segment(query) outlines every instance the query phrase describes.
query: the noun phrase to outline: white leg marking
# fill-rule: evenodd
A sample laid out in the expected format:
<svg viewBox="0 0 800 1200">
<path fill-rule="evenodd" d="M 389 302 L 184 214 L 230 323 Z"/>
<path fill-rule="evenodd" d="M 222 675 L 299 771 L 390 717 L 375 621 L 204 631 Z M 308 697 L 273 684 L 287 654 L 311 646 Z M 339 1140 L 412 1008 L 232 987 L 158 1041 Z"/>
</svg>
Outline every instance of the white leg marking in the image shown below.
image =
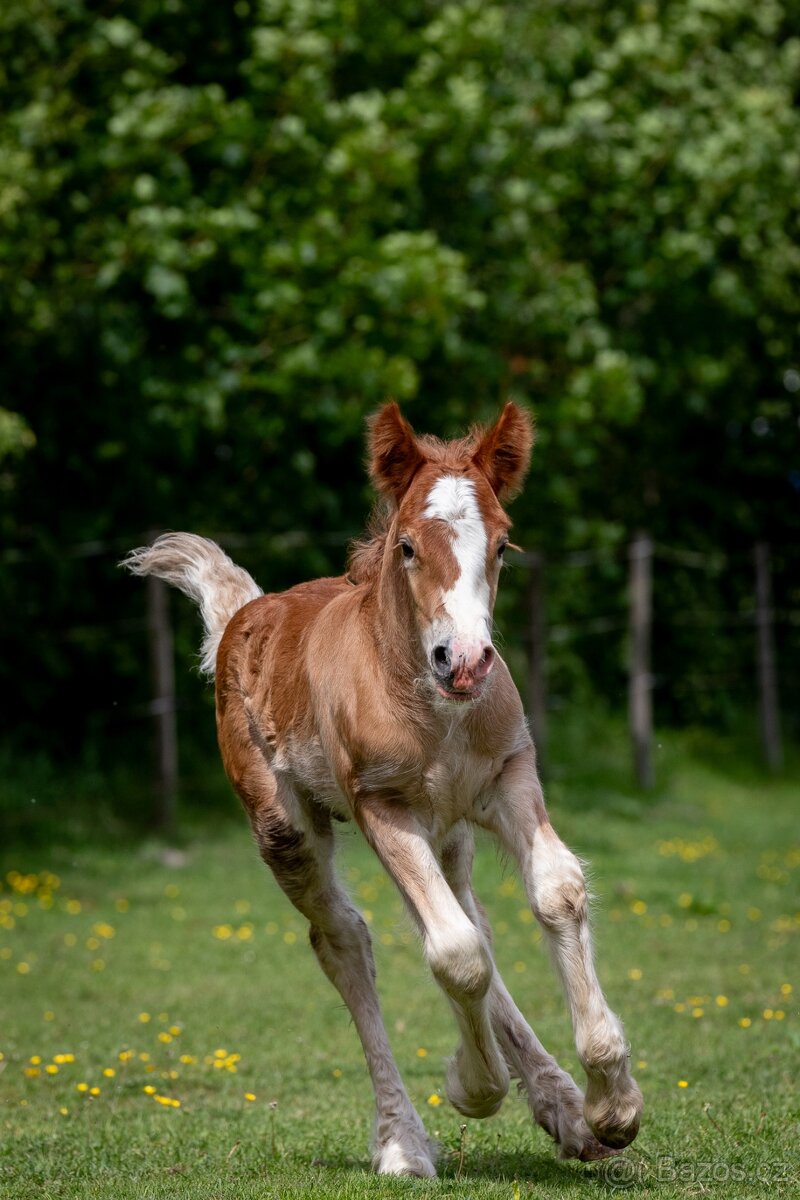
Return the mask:
<svg viewBox="0 0 800 1200">
<path fill-rule="evenodd" d="M 609 1146 L 625 1146 L 637 1135 L 642 1105 L 641 1092 L 629 1073 L 627 1045 L 620 1020 L 608 1007 L 595 973 L 584 877 L 578 860 L 563 844 L 549 825 L 540 825 L 535 831 L 525 881 L 533 909 L 544 930 L 555 966 L 561 978 L 570 1009 L 578 1054 L 587 1075 L 587 1087 L 584 1108 L 587 1121 L 599 1139 Z"/>
</svg>

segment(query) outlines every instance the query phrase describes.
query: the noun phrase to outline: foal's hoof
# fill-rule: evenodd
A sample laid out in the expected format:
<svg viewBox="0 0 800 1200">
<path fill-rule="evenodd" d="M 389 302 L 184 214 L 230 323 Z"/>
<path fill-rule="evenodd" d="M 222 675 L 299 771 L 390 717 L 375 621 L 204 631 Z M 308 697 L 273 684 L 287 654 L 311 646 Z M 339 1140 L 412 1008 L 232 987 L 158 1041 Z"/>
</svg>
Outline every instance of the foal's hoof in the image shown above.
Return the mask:
<svg viewBox="0 0 800 1200">
<path fill-rule="evenodd" d="M 629 1078 L 620 1092 L 610 1095 L 590 1080 L 585 1096 L 584 1111 L 586 1119 L 594 1135 L 605 1146 L 617 1150 L 628 1146 L 638 1134 L 643 1103 L 641 1091 L 633 1079 Z"/>
<path fill-rule="evenodd" d="M 406 1148 L 396 1141 L 388 1143 L 376 1153 L 373 1166 L 376 1172 L 380 1174 L 429 1178 L 437 1176 L 434 1164 L 423 1150 Z"/>
<path fill-rule="evenodd" d="M 447 1065 L 446 1093 L 449 1101 L 459 1113 L 470 1118 L 481 1119 L 496 1115 L 509 1091 L 510 1081 L 508 1070 L 498 1054 L 491 1071 L 469 1060 L 461 1046 Z"/>
<path fill-rule="evenodd" d="M 592 1134 L 586 1140 L 576 1156 L 578 1160 L 585 1163 L 599 1161 L 618 1156 L 621 1151 L 599 1142 Z"/>
</svg>

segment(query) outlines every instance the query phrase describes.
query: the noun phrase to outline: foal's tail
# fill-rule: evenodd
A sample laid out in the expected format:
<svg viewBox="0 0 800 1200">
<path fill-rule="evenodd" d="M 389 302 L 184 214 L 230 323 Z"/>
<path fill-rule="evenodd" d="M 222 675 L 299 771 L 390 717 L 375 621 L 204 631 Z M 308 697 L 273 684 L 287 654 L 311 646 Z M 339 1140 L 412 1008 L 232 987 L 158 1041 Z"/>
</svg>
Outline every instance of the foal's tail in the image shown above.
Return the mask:
<svg viewBox="0 0 800 1200">
<path fill-rule="evenodd" d="M 248 602 L 262 595 L 262 591 L 246 571 L 235 564 L 215 542 L 193 534 L 177 532 L 160 535 L 151 546 L 133 549 L 119 565 L 140 576 L 153 575 L 177 587 L 198 604 L 206 634 L 202 642 L 200 670 L 210 675 L 214 674 L 217 651 L 223 633 L 232 616 Z"/>
</svg>

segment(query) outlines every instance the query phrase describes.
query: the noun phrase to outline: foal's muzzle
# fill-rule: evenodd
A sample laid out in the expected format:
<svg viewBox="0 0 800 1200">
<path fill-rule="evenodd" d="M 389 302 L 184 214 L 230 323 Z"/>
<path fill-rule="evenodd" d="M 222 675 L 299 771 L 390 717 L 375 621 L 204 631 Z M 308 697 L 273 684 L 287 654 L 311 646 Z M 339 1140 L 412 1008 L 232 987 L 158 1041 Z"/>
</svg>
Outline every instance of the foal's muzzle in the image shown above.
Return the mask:
<svg viewBox="0 0 800 1200">
<path fill-rule="evenodd" d="M 450 699 L 464 700 L 476 697 L 484 680 L 490 672 L 494 663 L 495 653 L 490 643 L 462 643 L 456 638 L 437 644 L 431 655 L 431 667 L 440 694 Z"/>
</svg>

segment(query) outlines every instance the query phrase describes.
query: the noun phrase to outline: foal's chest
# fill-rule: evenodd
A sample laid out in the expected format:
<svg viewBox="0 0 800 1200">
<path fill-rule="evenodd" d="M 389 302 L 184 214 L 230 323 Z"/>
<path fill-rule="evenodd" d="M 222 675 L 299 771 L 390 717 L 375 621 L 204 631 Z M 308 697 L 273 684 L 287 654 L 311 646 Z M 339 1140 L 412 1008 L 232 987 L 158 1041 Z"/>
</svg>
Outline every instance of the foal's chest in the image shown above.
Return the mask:
<svg viewBox="0 0 800 1200">
<path fill-rule="evenodd" d="M 424 773 L 424 788 L 431 805 L 444 821 L 451 823 L 473 813 L 475 801 L 491 782 L 495 773 L 495 765 L 492 759 L 475 751 L 466 737 L 451 737 L 445 741 Z"/>
</svg>

